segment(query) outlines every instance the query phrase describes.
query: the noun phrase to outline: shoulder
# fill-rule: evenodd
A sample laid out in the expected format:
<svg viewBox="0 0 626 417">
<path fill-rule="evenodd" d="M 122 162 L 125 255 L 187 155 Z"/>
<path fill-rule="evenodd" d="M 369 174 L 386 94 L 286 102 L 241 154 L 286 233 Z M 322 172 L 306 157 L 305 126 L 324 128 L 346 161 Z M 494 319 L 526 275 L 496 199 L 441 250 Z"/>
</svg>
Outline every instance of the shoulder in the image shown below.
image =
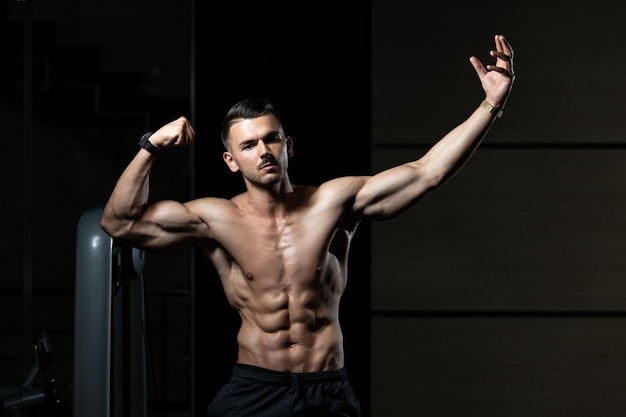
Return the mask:
<svg viewBox="0 0 626 417">
<path fill-rule="evenodd" d="M 237 207 L 232 200 L 224 199 L 226 198 L 208 197 L 203 197 L 189 201 L 184 204 L 189 212 L 203 221 L 203 222 L 208 223 L 216 219 L 224 218 L 229 216 L 236 215 Z"/>
</svg>

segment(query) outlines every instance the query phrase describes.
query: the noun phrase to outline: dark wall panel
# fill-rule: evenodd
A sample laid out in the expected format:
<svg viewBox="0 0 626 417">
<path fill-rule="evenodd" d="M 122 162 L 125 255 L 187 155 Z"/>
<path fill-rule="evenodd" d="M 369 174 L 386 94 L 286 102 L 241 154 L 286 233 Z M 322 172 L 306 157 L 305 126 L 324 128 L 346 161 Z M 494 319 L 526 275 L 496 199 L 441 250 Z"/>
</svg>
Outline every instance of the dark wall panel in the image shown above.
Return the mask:
<svg viewBox="0 0 626 417">
<path fill-rule="evenodd" d="M 372 366 L 372 416 L 397 417 L 431 416 L 444 417 L 502 417 L 554 416 L 583 417 L 593 416 L 614 417 L 623 416 L 626 400 L 622 393 L 626 378 L 626 317 L 575 318 L 473 317 L 426 317 L 422 318 L 375 318 L 372 327 L 372 354 L 375 359 Z"/>
<path fill-rule="evenodd" d="M 626 405 L 620 393 L 626 385 L 626 334 L 623 330 L 626 307 L 626 262 L 621 254 L 626 246 L 626 170 L 626 125 L 624 119 L 626 104 L 626 33 L 623 29 L 626 3 L 605 0 L 571 3 L 532 0 L 528 2 L 442 1 L 429 4 L 428 12 L 420 5 L 394 0 L 372 2 L 372 172 L 418 158 L 443 135 L 473 112 L 485 96 L 468 58 L 472 55 L 492 64 L 493 35 L 502 33 L 513 43 L 516 81 L 503 117 L 493 127 L 486 141 L 457 177 L 396 220 L 372 224 L 372 417 L 414 416 L 621 416 Z"/>
<path fill-rule="evenodd" d="M 396 143 L 430 143 L 441 135 L 442 129 L 451 127 L 465 118 L 484 98 L 476 75 L 468 59 L 474 54 L 486 64 L 494 62 L 488 53 L 494 47 L 493 36 L 500 33 L 506 35 L 514 48 L 517 79 L 499 130 L 503 134 L 500 140 L 505 142 L 543 145 L 547 143 L 623 143 L 626 139 L 623 120 L 626 103 L 626 81 L 622 75 L 625 69 L 626 33 L 623 29 L 623 18 L 626 14 L 626 3 L 609 0 L 565 4 L 555 0 L 522 2 L 504 1 L 495 3 L 483 0 L 469 2 L 455 1 L 441 1 L 430 4 L 427 13 L 422 7 L 398 0 L 372 2 L 372 77 L 373 139 L 375 144 Z"/>
<path fill-rule="evenodd" d="M 486 146 L 480 149 L 460 173 L 447 184 L 430 194 L 417 206 L 392 221 L 372 224 L 373 310 L 420 310 L 424 309 L 481 310 L 626 310 L 626 260 L 621 254 L 626 244 L 624 216 L 626 212 L 626 182 L 617 180 L 626 160 L 626 149 L 579 148 L 569 149 L 523 149 Z M 407 158 L 408 149 L 385 149 L 375 151 L 374 164 L 377 170 L 399 163 Z M 417 148 L 409 150 L 416 155 L 425 150 Z"/>
</svg>

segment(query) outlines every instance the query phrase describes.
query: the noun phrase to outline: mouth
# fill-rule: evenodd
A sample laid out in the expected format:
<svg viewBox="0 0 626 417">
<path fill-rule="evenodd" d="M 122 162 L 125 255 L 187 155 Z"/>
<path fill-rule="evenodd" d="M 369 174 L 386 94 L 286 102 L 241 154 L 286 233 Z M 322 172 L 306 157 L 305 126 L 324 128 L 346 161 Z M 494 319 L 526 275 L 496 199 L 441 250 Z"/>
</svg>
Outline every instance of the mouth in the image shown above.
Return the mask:
<svg viewBox="0 0 626 417">
<path fill-rule="evenodd" d="M 273 168 L 277 165 L 274 163 L 269 162 L 261 165 L 259 169 L 262 170 L 273 170 Z"/>
</svg>

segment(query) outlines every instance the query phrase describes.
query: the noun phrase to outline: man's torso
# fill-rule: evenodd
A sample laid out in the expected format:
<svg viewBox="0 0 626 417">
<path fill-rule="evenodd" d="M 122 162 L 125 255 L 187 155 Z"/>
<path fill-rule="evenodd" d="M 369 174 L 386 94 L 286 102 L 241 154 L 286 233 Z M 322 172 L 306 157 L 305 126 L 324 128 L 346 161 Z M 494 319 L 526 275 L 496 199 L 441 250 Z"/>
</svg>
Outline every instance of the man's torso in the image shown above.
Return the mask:
<svg viewBox="0 0 626 417">
<path fill-rule="evenodd" d="M 308 372 L 337 369 L 343 366 L 343 342 L 338 317 L 340 299 L 346 286 L 348 248 L 357 224 L 346 223 L 344 206 L 339 202 L 319 196 L 319 190 L 312 187 L 297 187 L 282 210 L 272 215 L 256 213 L 245 205 L 245 196 L 239 196 L 232 200 L 233 204 L 221 213 L 220 220 L 211 224 L 213 239 L 203 250 L 216 267 L 229 302 L 239 312 L 242 322 L 238 337 L 239 350 L 238 362 L 276 370 L 289 370 L 293 372 Z"/>
</svg>

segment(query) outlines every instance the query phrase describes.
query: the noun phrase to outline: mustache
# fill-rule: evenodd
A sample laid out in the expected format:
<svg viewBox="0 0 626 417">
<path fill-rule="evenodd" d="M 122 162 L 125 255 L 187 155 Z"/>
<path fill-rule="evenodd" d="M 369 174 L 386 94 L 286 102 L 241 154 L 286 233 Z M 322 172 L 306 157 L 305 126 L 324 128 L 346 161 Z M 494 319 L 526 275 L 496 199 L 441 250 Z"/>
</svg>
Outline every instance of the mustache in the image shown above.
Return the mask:
<svg viewBox="0 0 626 417">
<path fill-rule="evenodd" d="M 272 154 L 268 152 L 261 157 L 263 161 L 274 161 L 275 159 L 273 155 Z"/>
<path fill-rule="evenodd" d="M 259 165 L 261 168 L 269 164 L 275 163 L 277 161 L 271 153 L 266 153 L 268 154 L 264 154 L 261 158 L 262 161 L 260 165 Z"/>
</svg>

